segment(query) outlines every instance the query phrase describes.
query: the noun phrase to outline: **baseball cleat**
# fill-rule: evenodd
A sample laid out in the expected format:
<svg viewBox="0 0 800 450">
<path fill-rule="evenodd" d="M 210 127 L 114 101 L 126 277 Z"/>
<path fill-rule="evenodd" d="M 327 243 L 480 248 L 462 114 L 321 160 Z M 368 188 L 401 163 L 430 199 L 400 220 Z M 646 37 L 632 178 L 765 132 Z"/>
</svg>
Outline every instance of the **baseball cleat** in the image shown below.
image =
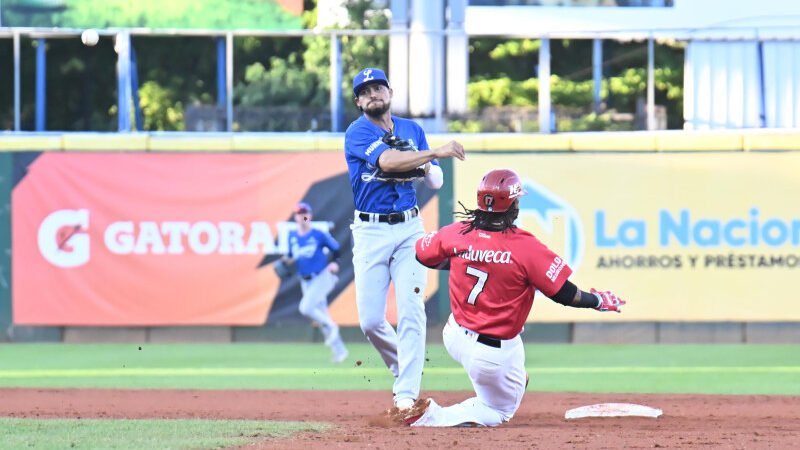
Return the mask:
<svg viewBox="0 0 800 450">
<path fill-rule="evenodd" d="M 463 422 L 463 423 L 456 425 L 455 426 L 455 427 L 460 428 L 473 428 L 480 427 L 484 426 L 476 422 Z"/>
<path fill-rule="evenodd" d="M 332 362 L 337 364 L 342 362 L 346 360 L 349 355 L 349 352 L 345 349 L 344 348 L 340 350 L 335 352 L 332 358 Z"/>
<path fill-rule="evenodd" d="M 410 426 L 415 422 L 422 417 L 428 408 L 431 402 L 431 398 L 417 400 L 405 415 L 403 419 L 403 424 Z"/>
<path fill-rule="evenodd" d="M 398 410 L 403 411 L 409 410 L 413 408 L 415 405 L 415 400 L 410 398 L 403 398 L 395 401 L 395 406 Z"/>
</svg>

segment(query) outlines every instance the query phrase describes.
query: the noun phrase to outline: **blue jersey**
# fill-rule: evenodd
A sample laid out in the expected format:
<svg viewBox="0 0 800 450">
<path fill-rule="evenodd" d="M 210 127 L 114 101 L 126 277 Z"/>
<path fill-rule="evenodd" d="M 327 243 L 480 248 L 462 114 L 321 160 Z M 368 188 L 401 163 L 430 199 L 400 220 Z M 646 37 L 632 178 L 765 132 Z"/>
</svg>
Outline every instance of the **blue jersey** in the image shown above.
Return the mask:
<svg viewBox="0 0 800 450">
<path fill-rule="evenodd" d="M 299 235 L 297 230 L 290 231 L 288 239 L 289 245 L 288 257 L 295 259 L 298 273 L 302 276 L 314 275 L 324 270 L 328 263 L 328 258 L 322 249 L 327 248 L 335 254 L 338 254 L 340 247 L 334 238 L 329 234 L 314 228 L 312 228 L 309 232 L 304 235 Z"/>
<path fill-rule="evenodd" d="M 380 171 L 378 167 L 378 159 L 383 152 L 392 148 L 381 140 L 387 131 L 370 121 L 363 115 L 349 126 L 345 135 L 345 155 L 348 166 L 350 180 L 353 191 L 355 207 L 358 211 L 373 213 L 386 213 L 404 211 L 417 205 L 416 192 L 413 181 L 405 181 L 389 180 L 376 176 Z M 392 116 L 395 137 L 408 141 L 414 150 L 427 151 L 429 147 L 425 134 L 421 127 L 411 120 Z M 439 164 L 435 160 L 432 164 Z"/>
</svg>

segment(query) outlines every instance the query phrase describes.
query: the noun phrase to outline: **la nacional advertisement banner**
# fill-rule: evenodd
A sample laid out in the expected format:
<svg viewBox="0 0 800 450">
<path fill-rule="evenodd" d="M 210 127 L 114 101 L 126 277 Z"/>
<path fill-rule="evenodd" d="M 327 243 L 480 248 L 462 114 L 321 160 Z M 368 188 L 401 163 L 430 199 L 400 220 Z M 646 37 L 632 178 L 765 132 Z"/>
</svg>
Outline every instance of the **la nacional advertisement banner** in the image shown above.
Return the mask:
<svg viewBox="0 0 800 450">
<path fill-rule="evenodd" d="M 314 184 L 331 177 L 339 179 L 345 169 L 342 154 L 161 154 L 127 153 L 44 153 L 34 157 L 12 192 L 12 308 L 15 325 L 264 325 L 282 284 L 272 268 L 262 264 L 266 256 L 276 253 L 277 224 L 291 220 L 291 212 L 297 201 L 306 200 Z M 345 202 L 343 215 L 352 215 Z M 297 311 L 296 296 L 291 311 Z"/>
<path fill-rule="evenodd" d="M 620 315 L 563 307 L 538 294 L 529 320 L 558 322 L 611 320 L 645 321 L 800 321 L 800 310 L 794 307 L 790 291 L 800 275 L 800 152 L 763 153 L 757 152 L 689 153 L 544 153 L 520 155 L 472 154 L 468 164 L 457 164 L 456 199 L 474 208 L 476 187 L 484 173 L 492 168 L 511 167 L 522 176 L 528 194 L 521 198 L 519 224 L 565 258 L 575 272 L 570 279 L 583 289 L 611 290 L 629 302 Z"/>
</svg>

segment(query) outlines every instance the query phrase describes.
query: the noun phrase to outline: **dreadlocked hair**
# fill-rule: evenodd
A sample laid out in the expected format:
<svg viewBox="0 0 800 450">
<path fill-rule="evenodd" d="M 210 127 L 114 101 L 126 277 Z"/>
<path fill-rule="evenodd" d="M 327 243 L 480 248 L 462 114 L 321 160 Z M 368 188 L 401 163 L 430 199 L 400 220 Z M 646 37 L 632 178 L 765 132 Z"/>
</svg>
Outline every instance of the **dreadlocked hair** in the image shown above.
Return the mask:
<svg viewBox="0 0 800 450">
<path fill-rule="evenodd" d="M 463 203 L 459 201 L 459 204 L 463 210 L 454 212 L 455 216 L 461 219 L 466 219 L 465 223 L 460 232 L 462 234 L 466 234 L 476 229 L 491 231 L 500 231 L 504 232 L 510 229 L 513 231 L 516 227 L 513 222 L 517 217 L 519 211 L 515 204 L 505 212 L 489 212 L 478 209 L 467 209 Z"/>
</svg>

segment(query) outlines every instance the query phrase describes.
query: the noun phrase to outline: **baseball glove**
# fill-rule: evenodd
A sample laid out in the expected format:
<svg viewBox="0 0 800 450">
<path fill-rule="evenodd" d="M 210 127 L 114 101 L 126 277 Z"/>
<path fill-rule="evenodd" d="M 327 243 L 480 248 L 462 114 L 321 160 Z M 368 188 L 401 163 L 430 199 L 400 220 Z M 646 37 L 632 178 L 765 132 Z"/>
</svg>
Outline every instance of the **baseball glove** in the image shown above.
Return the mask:
<svg viewBox="0 0 800 450">
<path fill-rule="evenodd" d="M 424 167 L 420 167 L 418 168 L 403 172 L 386 172 L 379 169 L 375 175 L 375 178 L 384 181 L 391 181 L 400 182 L 409 181 L 424 177 L 425 173 Z M 419 151 L 407 140 L 399 138 L 392 133 L 393 132 L 387 131 L 382 138 L 382 141 L 388 145 L 393 149 L 401 151 Z"/>
<path fill-rule="evenodd" d="M 294 276 L 296 268 L 294 264 L 288 263 L 281 258 L 274 263 L 273 267 L 277 276 L 282 280 L 280 281 L 285 281 Z"/>
</svg>

